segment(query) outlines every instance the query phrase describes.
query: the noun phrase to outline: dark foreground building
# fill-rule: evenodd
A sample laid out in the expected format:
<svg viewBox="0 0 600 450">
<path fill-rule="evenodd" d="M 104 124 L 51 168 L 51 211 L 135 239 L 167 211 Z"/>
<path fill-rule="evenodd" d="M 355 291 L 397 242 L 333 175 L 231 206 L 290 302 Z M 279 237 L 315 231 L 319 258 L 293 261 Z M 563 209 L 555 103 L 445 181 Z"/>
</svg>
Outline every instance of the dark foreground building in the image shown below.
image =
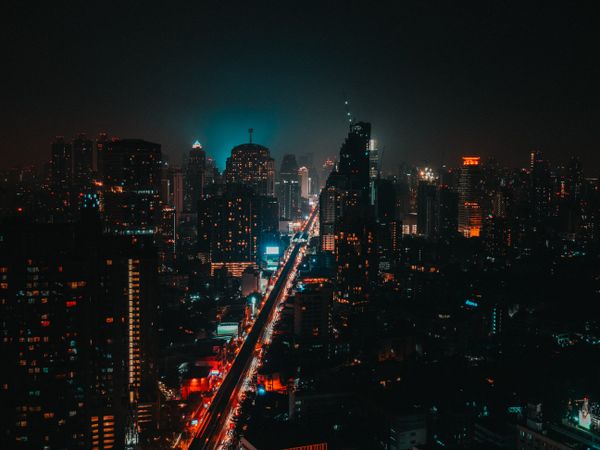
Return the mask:
<svg viewBox="0 0 600 450">
<path fill-rule="evenodd" d="M 87 210 L 88 215 L 81 224 L 37 225 L 17 223 L 0 228 L 0 312 L 1 354 L 4 367 L 1 373 L 0 405 L 3 421 L 0 448 L 34 449 L 123 448 L 126 441 L 141 441 L 156 425 L 157 403 L 155 359 L 156 253 L 151 243 L 135 238 L 101 236 L 99 218 Z"/>
</svg>

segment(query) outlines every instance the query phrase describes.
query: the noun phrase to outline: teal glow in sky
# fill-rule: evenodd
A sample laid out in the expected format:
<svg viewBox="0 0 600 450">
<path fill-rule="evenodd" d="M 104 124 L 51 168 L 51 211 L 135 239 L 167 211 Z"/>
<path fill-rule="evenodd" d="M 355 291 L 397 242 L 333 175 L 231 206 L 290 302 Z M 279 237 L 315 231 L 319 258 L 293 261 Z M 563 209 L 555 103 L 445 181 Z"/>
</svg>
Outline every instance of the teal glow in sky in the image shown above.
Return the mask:
<svg viewBox="0 0 600 450">
<path fill-rule="evenodd" d="M 249 142 L 248 128 L 253 128 L 253 142 L 269 147 L 273 153 L 279 153 L 279 149 L 271 148 L 276 139 L 278 127 L 277 118 L 271 113 L 253 110 L 236 110 L 238 111 L 224 112 L 211 115 L 203 122 L 196 134 L 190 138 L 190 143 L 195 139 L 200 140 L 206 153 L 214 158 L 219 169 L 224 169 L 226 160 L 230 155 L 232 147 Z"/>
</svg>

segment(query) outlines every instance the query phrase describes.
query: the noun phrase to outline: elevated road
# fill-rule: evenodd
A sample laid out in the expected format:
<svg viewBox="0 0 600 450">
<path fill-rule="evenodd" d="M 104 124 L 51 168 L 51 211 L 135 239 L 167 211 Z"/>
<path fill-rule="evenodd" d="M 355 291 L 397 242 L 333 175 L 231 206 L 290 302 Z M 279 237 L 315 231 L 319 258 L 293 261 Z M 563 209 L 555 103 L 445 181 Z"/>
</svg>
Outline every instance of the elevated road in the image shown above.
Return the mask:
<svg viewBox="0 0 600 450">
<path fill-rule="evenodd" d="M 225 432 L 224 428 L 227 416 L 235 404 L 237 397 L 238 391 L 255 355 L 255 349 L 268 325 L 272 322 L 275 310 L 274 306 L 278 303 L 285 291 L 285 287 L 295 273 L 293 269 L 297 264 L 301 249 L 307 242 L 297 242 L 294 246 L 274 285 L 267 297 L 250 331 L 226 376 L 213 399 L 190 447 L 193 450 L 213 450 L 219 444 L 219 440 Z M 308 234 L 311 229 L 319 208 L 315 208 L 305 226 L 303 231 Z"/>
</svg>

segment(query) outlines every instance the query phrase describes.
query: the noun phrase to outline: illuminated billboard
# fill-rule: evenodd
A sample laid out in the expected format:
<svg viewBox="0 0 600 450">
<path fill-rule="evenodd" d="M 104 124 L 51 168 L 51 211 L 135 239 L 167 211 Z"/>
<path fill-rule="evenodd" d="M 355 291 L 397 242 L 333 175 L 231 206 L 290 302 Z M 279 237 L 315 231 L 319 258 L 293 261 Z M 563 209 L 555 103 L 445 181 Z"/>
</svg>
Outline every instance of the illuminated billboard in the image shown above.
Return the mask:
<svg viewBox="0 0 600 450">
<path fill-rule="evenodd" d="M 239 330 L 239 324 L 235 322 L 222 322 L 217 325 L 217 337 L 231 337 L 229 336 L 237 337 Z"/>
<path fill-rule="evenodd" d="M 265 250 L 265 255 L 279 255 L 280 253 L 279 247 L 277 246 L 267 246 Z"/>
</svg>

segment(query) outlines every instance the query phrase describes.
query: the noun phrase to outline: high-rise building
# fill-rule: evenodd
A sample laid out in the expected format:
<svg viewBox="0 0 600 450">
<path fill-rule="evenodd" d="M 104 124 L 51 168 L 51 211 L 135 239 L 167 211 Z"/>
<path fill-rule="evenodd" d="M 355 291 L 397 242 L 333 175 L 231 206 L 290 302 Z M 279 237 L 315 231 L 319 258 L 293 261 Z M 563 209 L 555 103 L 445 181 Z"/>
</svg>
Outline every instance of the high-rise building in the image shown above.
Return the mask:
<svg viewBox="0 0 600 450">
<path fill-rule="evenodd" d="M 211 186 L 213 184 L 220 181 L 220 175 L 216 166 L 215 162 L 213 158 L 207 155 L 206 159 L 205 176 L 205 187 Z"/>
<path fill-rule="evenodd" d="M 314 162 L 314 155 L 311 151 L 302 155 L 298 159 L 298 163 L 300 167 L 306 167 L 308 172 L 309 182 L 309 195 L 318 195 L 321 189 L 320 180 L 320 173 L 316 170 Z"/>
<path fill-rule="evenodd" d="M 441 239 L 449 239 L 456 236 L 458 232 L 458 212 L 459 194 L 445 185 L 443 185 L 438 188 L 437 194 L 436 233 Z"/>
<path fill-rule="evenodd" d="M 179 168 L 172 168 L 170 172 L 171 188 L 171 204 L 175 210 L 177 223 L 179 222 L 184 211 L 184 180 L 182 170 Z M 197 204 L 196 207 L 197 210 Z"/>
<path fill-rule="evenodd" d="M 335 251 L 337 267 L 337 284 L 339 301 L 347 303 L 352 307 L 361 307 L 368 298 L 371 285 L 377 274 L 374 213 L 369 194 L 369 154 L 368 147 L 371 127 L 369 123 L 357 122 L 350 125 L 349 133 L 340 150 L 340 160 L 337 171 L 331 174 L 328 183 L 338 191 L 337 202 L 338 211 L 335 221 Z"/>
<path fill-rule="evenodd" d="M 206 155 L 200 143 L 196 141 L 193 146 L 188 155 L 185 182 L 185 194 L 187 205 L 187 210 L 193 213 L 197 213 L 198 202 L 203 194 L 203 191 L 205 183 L 206 161 Z"/>
<path fill-rule="evenodd" d="M 320 169 L 319 180 L 319 189 L 322 189 L 326 184 L 328 178 L 330 174 L 335 168 L 335 163 L 333 159 L 327 158 L 324 162 Z"/>
<path fill-rule="evenodd" d="M 103 154 L 105 147 L 109 140 L 106 132 L 102 132 L 97 135 L 96 141 L 96 145 L 95 154 L 93 160 L 93 167 L 94 171 L 98 173 L 100 180 L 102 177 L 103 169 L 102 164 L 103 158 Z"/>
<path fill-rule="evenodd" d="M 420 181 L 418 185 L 417 196 L 417 233 L 426 237 L 431 237 L 435 234 L 436 214 L 436 198 L 437 189 L 435 185 L 427 181 Z"/>
<path fill-rule="evenodd" d="M 535 151 L 531 153 L 530 193 L 531 211 L 533 221 L 537 223 L 542 222 L 550 216 L 550 210 L 552 198 L 552 185 L 548 161 L 545 160 L 541 151 Z"/>
<path fill-rule="evenodd" d="M 157 400 L 155 318 L 157 284 L 156 253 L 150 242 L 138 237 L 135 244 L 127 237 L 102 236 L 96 194 L 86 194 L 83 198 L 82 224 L 38 225 L 17 224 L 0 229 L 0 322 L 2 354 L 6 365 L 3 371 L 0 404 L 6 427 L 0 437 L 3 448 L 37 449 L 90 448 L 105 449 L 124 448 L 126 437 L 142 442 L 145 434 L 156 426 Z"/>
<path fill-rule="evenodd" d="M 151 235 L 155 233 L 160 213 L 161 152 L 161 145 L 137 139 L 122 139 L 108 143 L 103 153 L 104 187 L 104 215 L 106 231 L 111 234 L 122 235 Z"/>
<path fill-rule="evenodd" d="M 298 173 L 300 188 L 300 194 L 301 198 L 307 199 L 311 193 L 312 189 L 311 188 L 312 182 L 309 170 L 306 166 L 303 166 L 298 169 Z"/>
<path fill-rule="evenodd" d="M 474 156 L 462 157 L 462 164 L 459 183 L 458 231 L 464 236 L 468 238 L 473 237 L 479 237 L 481 233 L 482 223 L 482 217 L 480 184 L 481 180 L 480 163 L 480 157 Z"/>
<path fill-rule="evenodd" d="M 305 280 L 294 296 L 294 320 L 293 331 L 296 342 L 303 346 L 309 346 L 314 349 L 319 348 L 327 349 L 326 348 L 331 332 L 331 306 L 333 295 L 333 288 L 330 283 L 319 280 L 315 281 Z"/>
<path fill-rule="evenodd" d="M 270 154 L 269 149 L 263 146 L 250 142 L 250 143 L 239 145 L 232 149 L 231 156 L 227 158 L 226 167 L 224 175 L 226 183 L 239 183 L 252 187 L 258 195 L 266 195 L 270 196 L 274 195 L 275 187 L 275 174 L 274 161 Z"/>
<path fill-rule="evenodd" d="M 83 192 L 89 189 L 93 175 L 93 142 L 84 134 L 80 134 L 77 138 L 73 140 L 71 145 L 72 151 L 72 178 L 73 182 L 79 191 Z"/>
<path fill-rule="evenodd" d="M 86 421 L 87 362 L 89 355 L 89 329 L 84 321 L 89 314 L 90 303 L 87 288 L 86 270 L 73 255 L 72 227 L 67 225 L 28 226 L 20 224 L 1 230 L 0 249 L 0 325 L 3 364 L 0 403 L 3 420 L 3 431 L 0 437 L 2 448 L 20 449 L 49 448 L 87 448 Z"/>
<path fill-rule="evenodd" d="M 369 152 L 369 176 L 371 179 L 375 179 L 379 176 L 380 170 L 380 158 L 379 151 L 377 145 L 377 141 L 374 139 L 370 139 L 368 148 Z"/>
<path fill-rule="evenodd" d="M 347 138 L 340 150 L 340 159 L 337 171 L 344 179 L 344 189 L 358 191 L 362 200 L 368 199 L 369 185 L 369 171 L 370 166 L 368 145 L 370 140 L 371 126 L 369 123 L 361 122 L 357 122 L 350 125 L 350 131 Z"/>
<path fill-rule="evenodd" d="M 198 243 L 201 256 L 206 262 L 210 262 L 212 270 L 225 265 L 229 271 L 240 276 L 244 269 L 251 265 L 255 264 L 257 254 L 259 230 L 258 219 L 259 208 L 257 198 L 252 187 L 239 184 L 228 184 L 221 186 L 215 185 L 215 189 L 203 197 L 199 203 L 198 216 Z"/>
<path fill-rule="evenodd" d="M 336 186 L 335 177 L 330 175 L 328 179 L 327 184 L 321 192 L 319 204 L 319 225 L 320 247 L 321 251 L 335 252 L 335 225 L 336 219 L 339 213 L 339 192 Z"/>
<path fill-rule="evenodd" d="M 277 196 L 279 201 L 280 213 L 280 218 L 284 220 L 295 220 L 299 218 L 300 214 L 300 195 L 299 170 L 295 156 L 291 154 L 288 154 L 283 157 L 279 174 L 277 185 Z"/>
<path fill-rule="evenodd" d="M 397 212 L 397 191 L 393 182 L 389 179 L 377 178 L 374 182 L 375 192 L 376 242 L 377 252 L 380 257 L 386 261 L 390 261 L 398 256 L 399 245 L 402 232 L 402 223 Z"/>
<path fill-rule="evenodd" d="M 70 189 L 72 178 L 72 156 L 71 147 L 62 136 L 57 136 L 51 146 L 51 182 L 54 189 L 62 189 L 66 190 Z"/>
</svg>

